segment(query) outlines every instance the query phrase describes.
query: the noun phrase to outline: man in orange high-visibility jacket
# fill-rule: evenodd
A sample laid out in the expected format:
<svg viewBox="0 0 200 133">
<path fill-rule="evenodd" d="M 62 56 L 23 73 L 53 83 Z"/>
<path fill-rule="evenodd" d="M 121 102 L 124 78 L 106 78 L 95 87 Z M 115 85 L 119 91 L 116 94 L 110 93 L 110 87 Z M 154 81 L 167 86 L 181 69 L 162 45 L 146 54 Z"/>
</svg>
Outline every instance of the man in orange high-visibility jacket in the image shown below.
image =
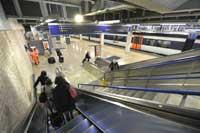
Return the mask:
<svg viewBox="0 0 200 133">
<path fill-rule="evenodd" d="M 37 48 L 34 48 L 33 51 L 33 55 L 34 59 L 33 59 L 36 65 L 38 65 L 40 63 L 39 58 L 39 52 Z"/>
<path fill-rule="evenodd" d="M 30 56 L 31 54 L 32 59 L 37 66 L 39 63 L 39 53 L 38 49 L 34 48 L 35 49 L 31 52 Z"/>
</svg>

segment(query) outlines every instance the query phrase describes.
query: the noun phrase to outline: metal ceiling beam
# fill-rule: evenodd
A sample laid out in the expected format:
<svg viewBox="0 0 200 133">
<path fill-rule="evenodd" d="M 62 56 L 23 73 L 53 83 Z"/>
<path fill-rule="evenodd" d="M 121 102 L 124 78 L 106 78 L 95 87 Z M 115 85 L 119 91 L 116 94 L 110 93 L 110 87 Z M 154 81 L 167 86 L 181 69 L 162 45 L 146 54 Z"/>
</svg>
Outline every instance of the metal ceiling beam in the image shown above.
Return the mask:
<svg viewBox="0 0 200 133">
<path fill-rule="evenodd" d="M 163 13 L 172 11 L 172 10 L 156 2 L 154 2 L 151 0 L 117 0 L 117 3 L 118 2 L 134 6 L 134 7 L 138 7 L 144 9 L 157 12 L 159 13 Z M 116 0 L 110 0 L 112 1 L 116 1 Z"/>
<path fill-rule="evenodd" d="M 53 1 L 41 0 L 24 0 L 27 1 L 35 2 L 39 2 L 43 1 L 45 3 L 54 4 L 59 5 L 72 7 L 76 7 L 80 8 L 80 5 L 77 5 L 69 3 L 57 2 Z"/>
<path fill-rule="evenodd" d="M 20 7 L 19 2 L 18 0 L 13 0 L 13 3 L 15 7 L 17 14 L 19 17 L 22 17 L 22 12 Z"/>
<path fill-rule="evenodd" d="M 120 6 L 115 6 L 110 8 L 106 8 L 102 10 L 100 10 L 93 12 L 85 14 L 84 16 L 91 16 L 99 14 L 102 14 L 110 11 L 113 12 L 111 11 L 116 11 L 126 9 L 127 10 L 131 8 L 135 8 L 133 6 L 123 5 L 118 5 Z"/>
</svg>

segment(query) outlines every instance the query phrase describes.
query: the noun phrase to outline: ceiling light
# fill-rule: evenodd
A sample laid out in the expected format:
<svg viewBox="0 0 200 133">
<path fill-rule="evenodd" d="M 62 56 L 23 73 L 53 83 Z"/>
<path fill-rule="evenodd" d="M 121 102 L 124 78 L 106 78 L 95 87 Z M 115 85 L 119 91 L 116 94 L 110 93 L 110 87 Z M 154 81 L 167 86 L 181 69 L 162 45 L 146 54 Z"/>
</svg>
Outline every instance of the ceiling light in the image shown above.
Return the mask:
<svg viewBox="0 0 200 133">
<path fill-rule="evenodd" d="M 98 24 L 113 24 L 120 23 L 120 20 L 112 20 L 108 21 L 99 21 Z"/>
<path fill-rule="evenodd" d="M 83 22 L 83 16 L 79 14 L 75 15 L 75 19 L 74 17 L 75 22 L 79 23 Z"/>
<path fill-rule="evenodd" d="M 47 23 L 49 23 L 55 21 L 57 19 L 48 19 L 44 21 Z"/>
</svg>

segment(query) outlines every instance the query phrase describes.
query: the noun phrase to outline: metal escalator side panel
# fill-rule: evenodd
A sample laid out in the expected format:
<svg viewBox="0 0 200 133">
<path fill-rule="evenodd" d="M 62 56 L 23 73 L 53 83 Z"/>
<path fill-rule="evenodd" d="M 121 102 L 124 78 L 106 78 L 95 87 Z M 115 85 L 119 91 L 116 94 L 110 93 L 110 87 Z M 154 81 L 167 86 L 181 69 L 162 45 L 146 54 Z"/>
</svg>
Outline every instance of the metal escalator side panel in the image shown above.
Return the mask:
<svg viewBox="0 0 200 133">
<path fill-rule="evenodd" d="M 92 124 L 86 119 L 85 119 L 82 121 L 70 130 L 67 132 L 72 133 L 80 133 L 86 131 Z"/>
<path fill-rule="evenodd" d="M 86 131 L 83 132 L 85 133 L 101 133 L 95 126 L 91 125 Z"/>
<path fill-rule="evenodd" d="M 59 132 L 65 131 L 66 132 L 70 130 L 80 123 L 84 120 L 84 117 L 81 115 L 78 116 L 74 118 L 74 119 L 69 122 L 67 122 L 67 124 L 62 127 L 61 128 L 56 131 Z"/>
</svg>

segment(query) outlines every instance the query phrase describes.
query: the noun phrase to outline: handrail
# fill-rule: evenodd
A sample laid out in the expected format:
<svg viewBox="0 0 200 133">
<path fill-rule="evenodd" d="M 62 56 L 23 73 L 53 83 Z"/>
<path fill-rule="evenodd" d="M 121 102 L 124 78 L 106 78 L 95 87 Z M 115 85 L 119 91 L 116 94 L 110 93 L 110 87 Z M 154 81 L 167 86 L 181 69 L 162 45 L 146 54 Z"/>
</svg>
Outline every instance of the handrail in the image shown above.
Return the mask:
<svg viewBox="0 0 200 133">
<path fill-rule="evenodd" d="M 152 88 L 136 87 L 119 86 L 105 86 L 101 85 L 85 84 L 78 84 L 78 88 L 80 88 L 81 85 L 89 86 L 98 87 L 106 87 L 116 89 L 122 89 L 131 90 L 140 91 L 151 92 L 166 93 L 174 94 L 187 95 L 200 96 L 200 91 L 193 90 L 187 89 L 183 89 L 179 90 L 175 89 L 168 89 Z"/>
<path fill-rule="evenodd" d="M 119 71 L 123 71 L 132 70 L 144 68 L 153 67 L 157 67 L 155 66 L 160 67 L 166 65 L 170 65 L 178 63 L 186 62 L 198 60 L 199 59 L 200 61 L 200 56 L 191 56 L 187 57 L 181 58 L 174 60 L 167 61 L 165 62 L 157 63 L 149 65 L 132 68 L 128 69 L 117 70 Z M 109 73 L 113 73 L 111 72 L 106 72 Z"/>
<path fill-rule="evenodd" d="M 157 75 L 159 76 L 155 75 L 157 76 L 145 77 L 147 76 L 139 76 L 141 77 L 137 76 L 132 76 L 124 78 L 118 77 L 114 77 L 115 79 L 122 80 L 126 80 L 124 79 L 129 80 L 165 80 L 170 79 L 168 80 L 175 79 L 200 79 L 200 76 L 196 76 L 188 77 L 184 76 L 180 77 L 174 77 L 178 75 L 168 76 L 162 75 L 164 76 Z"/>
<path fill-rule="evenodd" d="M 162 63 L 162 59 L 163 60 L 166 60 L 163 58 L 167 58 L 169 60 L 163 61 L 164 62 L 170 61 L 170 57 L 172 57 L 171 61 L 172 60 L 178 60 L 184 58 L 184 57 L 195 56 L 199 55 L 199 52 L 200 48 L 199 50 L 195 49 L 196 50 L 191 50 L 186 52 L 180 53 L 182 54 L 169 55 L 166 57 L 156 58 L 148 60 L 146 60 L 142 61 L 129 64 L 123 65 L 121 65 L 122 68 L 128 66 L 130 66 L 139 65 L 137 66 L 141 65 L 142 62 L 142 65 L 151 63 L 154 64 L 158 63 Z M 174 57 L 178 56 L 177 59 Z M 189 54 L 193 52 L 194 52 L 193 54 Z M 153 61 L 157 60 L 156 61 L 156 62 Z M 184 56 L 181 56 L 182 55 Z"/>
</svg>

